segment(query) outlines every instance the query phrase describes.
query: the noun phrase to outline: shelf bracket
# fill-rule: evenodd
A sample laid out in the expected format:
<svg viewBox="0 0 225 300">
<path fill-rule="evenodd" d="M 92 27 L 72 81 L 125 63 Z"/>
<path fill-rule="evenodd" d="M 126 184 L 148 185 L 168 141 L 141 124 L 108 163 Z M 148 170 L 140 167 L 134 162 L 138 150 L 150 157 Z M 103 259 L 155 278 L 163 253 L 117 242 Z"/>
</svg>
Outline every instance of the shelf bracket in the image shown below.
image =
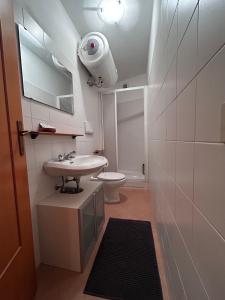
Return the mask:
<svg viewBox="0 0 225 300">
<path fill-rule="evenodd" d="M 30 131 L 30 135 L 31 139 L 35 139 L 39 136 L 39 132 L 35 131 Z"/>
</svg>

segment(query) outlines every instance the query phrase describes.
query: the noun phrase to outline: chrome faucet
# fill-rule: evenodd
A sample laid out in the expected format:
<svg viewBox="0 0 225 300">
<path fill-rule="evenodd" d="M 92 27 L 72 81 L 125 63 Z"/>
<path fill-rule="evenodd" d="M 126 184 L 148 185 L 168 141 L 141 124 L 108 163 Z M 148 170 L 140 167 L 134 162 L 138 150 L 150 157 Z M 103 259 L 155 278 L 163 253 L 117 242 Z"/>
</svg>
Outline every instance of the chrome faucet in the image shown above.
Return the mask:
<svg viewBox="0 0 225 300">
<path fill-rule="evenodd" d="M 70 160 L 71 159 L 75 157 L 76 151 L 74 150 L 72 151 L 67 154 L 63 153 L 65 154 L 59 154 L 58 157 L 58 161 Z"/>
<path fill-rule="evenodd" d="M 70 152 L 69 153 L 64 155 L 64 160 L 68 160 L 74 158 L 75 158 L 76 151 L 74 150 Z"/>
</svg>

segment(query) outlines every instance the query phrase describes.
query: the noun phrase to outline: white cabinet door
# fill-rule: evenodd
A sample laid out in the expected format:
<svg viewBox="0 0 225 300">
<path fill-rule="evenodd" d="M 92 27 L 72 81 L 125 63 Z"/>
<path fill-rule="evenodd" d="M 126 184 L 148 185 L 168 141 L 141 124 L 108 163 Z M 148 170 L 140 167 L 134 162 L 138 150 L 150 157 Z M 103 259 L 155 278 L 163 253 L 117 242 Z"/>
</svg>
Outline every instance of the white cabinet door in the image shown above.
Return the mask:
<svg viewBox="0 0 225 300">
<path fill-rule="evenodd" d="M 82 262 L 83 268 L 87 262 L 96 239 L 95 236 L 95 196 L 93 195 L 89 197 L 89 198 L 86 202 L 85 206 L 81 209 L 80 214 L 80 219 L 81 239 L 81 252 Z"/>
<path fill-rule="evenodd" d="M 101 188 L 91 195 L 85 203 L 85 205 L 81 208 L 80 213 L 80 231 L 81 251 L 82 269 L 84 268 L 89 258 L 97 238 L 104 222 L 104 194 L 102 186 Z"/>
</svg>

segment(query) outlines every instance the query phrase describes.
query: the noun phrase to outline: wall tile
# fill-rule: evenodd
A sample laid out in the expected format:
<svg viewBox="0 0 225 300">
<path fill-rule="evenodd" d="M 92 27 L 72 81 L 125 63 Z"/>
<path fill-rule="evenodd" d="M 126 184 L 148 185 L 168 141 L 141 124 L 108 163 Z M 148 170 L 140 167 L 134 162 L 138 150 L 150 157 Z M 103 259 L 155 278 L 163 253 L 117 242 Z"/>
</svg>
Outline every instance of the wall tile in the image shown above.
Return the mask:
<svg viewBox="0 0 225 300">
<path fill-rule="evenodd" d="M 165 107 L 173 101 L 176 97 L 176 88 L 177 90 L 176 83 L 176 74 L 177 60 L 175 55 L 173 62 L 172 60 L 172 65 L 171 63 L 170 68 L 165 81 L 165 96 L 164 94 Z"/>
<path fill-rule="evenodd" d="M 22 98 L 21 101 L 22 107 L 22 111 L 23 117 L 31 117 L 31 103 L 30 101 L 25 99 L 26 98 Z"/>
<path fill-rule="evenodd" d="M 206 293 L 205 288 L 202 284 L 201 279 L 195 267 L 192 259 L 190 253 L 186 247 L 186 245 L 184 244 L 182 236 L 178 229 L 175 231 L 174 238 L 174 254 L 180 273 L 181 278 L 184 285 L 185 291 L 188 299 L 204 300 L 209 299 L 207 294 Z"/>
<path fill-rule="evenodd" d="M 183 284 L 178 267 L 175 261 L 172 253 L 168 251 L 172 251 L 169 249 L 167 249 L 167 258 L 168 256 L 167 263 L 168 266 L 167 277 L 169 281 L 169 284 L 171 288 L 171 299 L 187 300 L 187 296 L 186 295 Z"/>
<path fill-rule="evenodd" d="M 182 42 L 178 50 L 177 74 L 177 87 L 178 93 L 183 89 L 194 76 L 196 74 L 197 68 L 197 34 L 198 14 L 198 10 L 196 10 L 191 20 L 186 33 Z"/>
<path fill-rule="evenodd" d="M 171 299 L 191 299 L 195 300 L 215 299 L 222 300 L 225 293 L 224 281 L 225 269 L 225 225 L 224 216 L 225 206 L 224 201 L 225 189 L 224 185 L 225 173 L 225 146 L 221 142 L 221 107 L 225 101 L 225 87 L 224 83 L 225 73 L 225 48 L 221 48 L 225 41 L 225 2 L 221 0 L 179 0 L 178 7 L 178 41 L 179 45 L 176 64 L 172 66 L 171 61 L 174 52 L 175 30 L 175 22 L 171 28 L 170 37 L 168 33 L 176 1 L 166 1 L 162 3 L 160 19 L 161 24 L 158 28 L 158 35 L 155 46 L 155 54 L 153 58 L 154 69 L 151 74 L 154 79 L 159 92 L 154 94 L 153 110 L 151 110 L 149 128 L 155 127 L 157 140 L 153 141 L 150 134 L 150 166 L 152 198 L 157 208 L 156 215 L 163 254 L 166 264 L 168 282 L 172 294 Z M 176 95 L 174 87 L 176 82 Z M 167 44 L 164 43 L 168 36 Z M 162 84 L 164 77 L 166 81 Z"/>
<path fill-rule="evenodd" d="M 225 203 L 224 199 L 225 191 L 225 186 L 224 182 L 225 174 L 225 144 L 210 144 L 195 144 L 195 164 L 194 187 L 194 201 L 198 207 L 202 212 L 225 238 L 225 220 L 224 216 L 225 208 Z"/>
<path fill-rule="evenodd" d="M 42 171 L 43 169 L 43 163 L 47 161 L 52 158 L 52 147 L 51 143 L 47 143 L 43 145 L 44 144 L 39 144 L 37 141 L 34 146 L 35 155 L 34 157 L 36 164 L 36 169 L 38 173 Z"/>
<path fill-rule="evenodd" d="M 175 14 L 175 11 L 177 6 L 178 0 L 170 0 L 169 2 L 168 0 L 167 7 L 167 28 L 170 28 Z"/>
<path fill-rule="evenodd" d="M 220 142 L 221 138 L 221 107 L 225 100 L 225 87 L 224 83 L 225 73 L 225 49 L 224 47 L 202 71 L 199 75 L 197 79 L 197 87 L 196 110 L 196 141 L 215 142 Z"/>
<path fill-rule="evenodd" d="M 166 167 L 165 172 L 166 170 L 167 174 L 170 178 L 171 179 L 175 181 L 175 175 L 176 155 L 175 157 L 176 151 L 176 142 L 172 141 L 167 141 L 165 145 L 166 147 L 165 152 L 166 150 Z"/>
<path fill-rule="evenodd" d="M 23 128 L 26 130 L 32 130 L 33 129 L 32 118 L 30 117 L 23 116 Z"/>
<path fill-rule="evenodd" d="M 166 115 L 166 139 L 169 141 L 176 141 L 176 101 L 173 101 L 168 107 L 165 113 Z"/>
<path fill-rule="evenodd" d="M 182 39 L 185 32 L 191 19 L 193 13 L 198 2 L 198 0 L 179 0 L 178 5 L 178 40 L 179 44 L 181 40 Z"/>
<path fill-rule="evenodd" d="M 201 0 L 199 3 L 199 32 L 198 45 L 199 49 L 198 66 L 201 67 L 206 63 L 225 42 L 225 30 L 224 32 L 225 24 L 225 17 L 224 19 L 225 11 L 225 2 L 222 0 Z"/>
<path fill-rule="evenodd" d="M 25 148 L 26 152 L 26 155 L 27 169 L 29 171 L 36 168 L 35 153 L 34 149 L 34 145 L 32 144 L 28 145 L 27 144 Z"/>
<path fill-rule="evenodd" d="M 193 221 L 193 230 L 194 260 L 210 299 L 223 299 L 225 294 L 224 276 L 225 272 L 225 262 L 224 258 L 225 248 L 225 242 L 212 228 L 198 212 L 194 208 Z"/>
<path fill-rule="evenodd" d="M 193 199 L 193 187 L 194 173 L 193 175 L 194 167 L 194 143 L 182 142 L 177 142 L 176 147 L 176 182 L 180 187 L 187 197 L 189 197 L 192 201 Z"/>
<path fill-rule="evenodd" d="M 30 104 L 31 108 L 31 112 L 32 118 L 37 119 L 41 119 L 46 121 L 47 123 L 49 120 L 49 108 L 46 106 L 39 104 L 40 103 L 31 102 Z"/>
<path fill-rule="evenodd" d="M 191 202 L 180 189 L 179 187 L 176 187 L 176 205 L 175 203 L 176 210 L 175 219 L 176 217 L 176 222 L 181 232 L 185 242 L 190 251 L 192 250 L 192 204 Z M 179 253 L 179 248 L 177 250 Z"/>
<path fill-rule="evenodd" d="M 176 206 L 175 200 L 176 196 L 176 186 L 174 181 L 169 177 L 167 177 L 167 181 L 165 183 L 165 196 L 167 199 L 168 204 L 169 208 L 170 209 L 172 214 L 175 216 Z"/>
<path fill-rule="evenodd" d="M 195 80 L 189 84 L 185 90 L 181 93 L 177 99 L 177 140 L 182 141 L 191 141 L 193 142 L 195 138 L 195 108 L 196 86 L 196 82 Z"/>
<path fill-rule="evenodd" d="M 177 33 L 177 10 L 176 10 L 171 27 L 168 38 L 167 47 L 167 71 L 168 69 L 169 68 L 177 53 L 178 44 Z"/>
</svg>

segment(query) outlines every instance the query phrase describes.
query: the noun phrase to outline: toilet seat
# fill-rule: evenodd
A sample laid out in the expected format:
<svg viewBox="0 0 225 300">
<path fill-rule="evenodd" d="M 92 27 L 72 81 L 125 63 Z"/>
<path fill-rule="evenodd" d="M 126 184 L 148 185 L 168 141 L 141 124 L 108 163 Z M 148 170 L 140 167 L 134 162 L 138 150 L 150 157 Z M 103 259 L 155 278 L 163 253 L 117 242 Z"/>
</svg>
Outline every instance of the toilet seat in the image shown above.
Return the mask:
<svg viewBox="0 0 225 300">
<path fill-rule="evenodd" d="M 97 177 L 99 180 L 104 181 L 120 181 L 125 179 L 125 175 L 121 173 L 113 172 L 104 172 L 100 173 Z"/>
</svg>

